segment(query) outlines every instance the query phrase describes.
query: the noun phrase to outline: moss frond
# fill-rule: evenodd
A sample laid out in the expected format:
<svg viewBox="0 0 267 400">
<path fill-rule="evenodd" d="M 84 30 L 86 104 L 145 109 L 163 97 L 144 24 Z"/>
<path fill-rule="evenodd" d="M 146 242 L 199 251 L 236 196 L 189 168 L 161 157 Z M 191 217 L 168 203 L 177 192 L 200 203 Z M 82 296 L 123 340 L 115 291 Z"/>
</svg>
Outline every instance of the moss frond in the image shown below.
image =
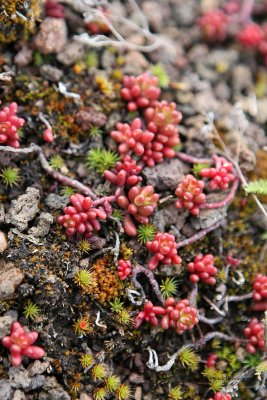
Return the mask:
<svg viewBox="0 0 267 400">
<path fill-rule="evenodd" d="M 40 308 L 34 303 L 29 300 L 24 309 L 23 313 L 25 317 L 25 318 L 34 320 L 35 319 L 39 316 L 40 312 Z"/>
<path fill-rule="evenodd" d="M 91 51 L 87 53 L 85 57 L 85 64 L 88 69 L 95 68 L 97 68 L 99 63 L 98 59 L 98 55 L 95 51 Z"/>
<path fill-rule="evenodd" d="M 175 278 L 171 277 L 167 277 L 164 281 L 163 279 L 160 287 L 162 294 L 165 299 L 169 297 L 173 297 L 177 292 L 178 284 Z"/>
<path fill-rule="evenodd" d="M 95 126 L 91 128 L 90 132 L 90 136 L 94 137 L 98 136 L 102 134 L 102 132 L 100 128 L 96 126 Z"/>
<path fill-rule="evenodd" d="M 122 221 L 123 220 L 123 216 L 122 211 L 118 209 L 114 209 L 112 213 L 112 217 L 118 220 L 118 221 Z"/>
<path fill-rule="evenodd" d="M 170 389 L 168 395 L 168 399 L 171 400 L 181 400 L 183 399 L 182 395 L 183 397 L 183 392 L 181 391 L 181 387 L 178 385 L 176 386 L 175 387 Z"/>
<path fill-rule="evenodd" d="M 89 241 L 86 239 L 82 239 L 78 242 L 77 246 L 80 251 L 85 254 L 89 253 L 91 249 L 91 245 Z"/>
<path fill-rule="evenodd" d="M 110 169 L 114 167 L 119 158 L 118 154 L 112 151 L 107 150 L 99 148 L 95 148 L 88 151 L 85 162 L 87 167 L 93 169 L 97 172 L 102 175 L 103 173 L 106 169 Z"/>
<path fill-rule="evenodd" d="M 133 322 L 133 320 L 128 310 L 126 309 L 122 309 L 118 314 L 118 319 L 121 324 L 127 325 L 131 325 Z"/>
<path fill-rule="evenodd" d="M 117 390 L 120 385 L 120 378 L 118 376 L 114 375 L 110 375 L 105 381 L 106 388 L 109 393 L 113 393 Z"/>
<path fill-rule="evenodd" d="M 76 283 L 79 286 L 83 288 L 95 287 L 96 285 L 96 281 L 94 276 L 93 273 L 85 269 L 80 269 L 75 275 L 73 279 L 75 284 Z"/>
<path fill-rule="evenodd" d="M 95 389 L 93 396 L 94 400 L 103 400 L 107 399 L 108 395 L 108 393 L 106 389 L 104 388 L 99 388 Z"/>
<path fill-rule="evenodd" d="M 69 186 L 63 186 L 60 190 L 60 195 L 64 196 L 69 197 L 75 193 L 75 192 L 74 188 L 73 188 Z"/>
<path fill-rule="evenodd" d="M 254 368 L 258 366 L 261 362 L 261 355 L 258 353 L 254 353 L 256 354 L 251 354 L 247 355 L 246 359 L 243 362 L 243 364 L 247 366 L 247 367 Z"/>
<path fill-rule="evenodd" d="M 19 173 L 19 169 L 17 168 L 8 167 L 4 169 L 1 172 L 0 176 L 2 181 L 5 186 L 10 187 L 14 186 L 18 184 L 21 178 Z"/>
<path fill-rule="evenodd" d="M 209 385 L 212 391 L 217 392 L 221 391 L 221 390 L 225 384 L 226 380 L 226 376 L 222 371 L 218 370 L 213 367 L 205 367 L 205 368 L 202 374 L 206 377 L 209 382 Z"/>
<path fill-rule="evenodd" d="M 193 371 L 197 370 L 199 363 L 200 359 L 198 355 L 190 348 L 186 348 L 180 353 L 179 358 L 184 368 L 185 367 L 186 367 Z"/>
<path fill-rule="evenodd" d="M 64 162 L 63 158 L 59 155 L 55 155 L 51 157 L 49 161 L 49 165 L 55 170 L 59 170 L 64 166 Z"/>
<path fill-rule="evenodd" d="M 109 97 L 110 96 L 114 93 L 114 90 L 112 82 L 110 80 L 103 76 L 97 76 L 96 75 L 95 80 L 99 88 L 102 93 Z"/>
<path fill-rule="evenodd" d="M 87 316 L 79 318 L 76 322 L 75 322 L 73 326 L 76 334 L 81 335 L 86 335 L 92 332 L 93 330 L 90 324 L 89 319 Z"/>
<path fill-rule="evenodd" d="M 113 312 L 118 313 L 122 312 L 123 308 L 123 304 L 125 303 L 121 302 L 119 298 L 116 298 L 114 301 L 109 303 L 111 307 L 111 309 Z"/>
<path fill-rule="evenodd" d="M 170 79 L 167 72 L 162 64 L 160 62 L 151 67 L 152 71 L 153 75 L 154 75 L 158 78 L 160 87 L 165 88 L 169 86 L 170 80 Z"/>
<path fill-rule="evenodd" d="M 244 187 L 245 192 L 248 194 L 250 193 L 263 195 L 267 195 L 267 180 L 261 179 L 254 181 L 249 183 L 248 185 Z"/>
<path fill-rule="evenodd" d="M 98 363 L 92 368 L 91 372 L 93 380 L 98 381 L 103 381 L 106 376 L 108 375 L 108 371 L 106 365 L 102 363 Z"/>
<path fill-rule="evenodd" d="M 137 238 L 140 243 L 145 244 L 149 241 L 153 240 L 154 237 L 156 233 L 156 229 L 154 225 L 152 224 L 140 224 L 137 229 Z"/>
<path fill-rule="evenodd" d="M 121 384 L 116 392 L 117 399 L 120 400 L 127 400 L 131 398 L 131 390 L 129 386 L 125 384 Z"/>
<path fill-rule="evenodd" d="M 83 368 L 87 368 L 93 365 L 94 361 L 94 358 L 92 354 L 88 354 L 86 353 L 81 356 L 79 360 Z"/>
</svg>

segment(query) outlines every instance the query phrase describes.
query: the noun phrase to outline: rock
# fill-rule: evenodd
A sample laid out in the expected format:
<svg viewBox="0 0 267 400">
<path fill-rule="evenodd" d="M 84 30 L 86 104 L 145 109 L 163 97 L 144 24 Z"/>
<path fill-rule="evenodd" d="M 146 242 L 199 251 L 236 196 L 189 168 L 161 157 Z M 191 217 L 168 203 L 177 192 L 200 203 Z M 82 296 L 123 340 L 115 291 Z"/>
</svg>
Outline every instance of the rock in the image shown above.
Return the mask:
<svg viewBox="0 0 267 400">
<path fill-rule="evenodd" d="M 28 222 L 32 220 L 39 211 L 38 205 L 39 205 L 40 194 L 39 190 L 33 187 L 29 187 L 26 189 L 26 193 L 20 196 L 16 200 L 12 200 L 10 209 L 7 214 L 5 219 L 6 223 L 13 225 L 20 231 L 24 231 L 28 226 Z"/>
<path fill-rule="evenodd" d="M 7 243 L 7 239 L 5 235 L 1 230 L 0 233 L 0 253 L 2 253 L 6 250 L 8 242 Z"/>
<path fill-rule="evenodd" d="M 19 269 L 14 267 L 12 263 L 5 263 L 5 261 L 4 260 L 0 260 L 0 300 L 8 299 L 12 298 L 14 294 L 17 287 L 18 286 L 19 286 L 22 281 L 24 277 L 23 273 Z"/>
<path fill-rule="evenodd" d="M 40 67 L 40 73 L 43 78 L 48 80 L 52 82 L 57 82 L 61 79 L 63 75 L 63 71 L 60 69 L 50 65 L 45 64 Z"/>
<path fill-rule="evenodd" d="M 3 400 L 11 400 L 12 398 L 13 393 L 14 393 L 10 383 L 8 380 L 1 379 L 0 382 L 0 399 Z"/>
<path fill-rule="evenodd" d="M 67 205 L 69 202 L 69 198 L 66 196 L 61 196 L 57 194 L 52 193 L 48 195 L 45 200 L 46 205 L 51 209 L 55 209 L 57 210 L 62 209 L 67 206 Z"/>
<path fill-rule="evenodd" d="M 12 398 L 12 400 L 26 400 L 26 396 L 25 395 L 21 390 L 16 390 Z"/>
<path fill-rule="evenodd" d="M 168 230 L 171 225 L 175 225 L 175 227 L 179 230 L 182 228 L 185 222 L 188 212 L 184 210 L 180 210 L 176 209 L 175 205 L 171 203 L 171 205 L 164 207 L 165 208 L 159 210 L 154 214 L 153 215 L 151 219 L 151 223 L 153 223 L 160 232 L 168 231 Z"/>
<path fill-rule="evenodd" d="M 185 174 L 189 172 L 189 168 L 178 159 L 174 158 L 163 163 L 157 165 L 152 168 L 147 167 L 143 169 L 142 173 L 146 179 L 146 183 L 152 186 L 160 191 L 167 190 L 167 189 L 174 190 L 182 179 Z"/>
<path fill-rule="evenodd" d="M 4 205 L 2 204 L 0 204 L 0 223 L 3 223 L 5 219 L 5 214 Z"/>
<path fill-rule="evenodd" d="M 149 64 L 146 58 L 140 52 L 136 51 L 130 51 L 132 52 L 128 52 L 125 56 L 125 71 L 124 69 L 125 74 L 132 74 L 137 75 L 143 72 L 144 69 L 148 68 Z"/>
<path fill-rule="evenodd" d="M 107 118 L 105 114 L 101 112 L 98 112 L 92 109 L 88 108 L 85 110 L 79 110 L 76 115 L 75 119 L 78 125 L 84 130 L 88 130 L 92 128 L 94 126 L 101 127 L 105 125 L 107 121 Z"/>
<path fill-rule="evenodd" d="M 84 46 L 80 43 L 76 42 L 70 42 L 57 56 L 57 60 L 66 66 L 69 66 L 73 64 L 77 61 L 83 58 L 85 54 L 85 50 Z"/>
<path fill-rule="evenodd" d="M 87 394 L 85 393 L 81 393 L 80 396 L 79 400 L 93 400 L 93 398 Z"/>
<path fill-rule="evenodd" d="M 28 47 L 24 45 L 14 58 L 14 61 L 18 66 L 23 67 L 27 66 L 32 62 L 33 58 L 33 50 Z"/>
<path fill-rule="evenodd" d="M 233 67 L 232 72 L 232 87 L 234 91 L 236 94 L 240 94 L 245 90 L 251 90 L 253 87 L 253 80 L 252 73 L 250 67 L 243 64 L 239 65 L 237 65 Z"/>
<path fill-rule="evenodd" d="M 52 215 L 48 213 L 42 212 L 39 217 L 39 219 L 38 223 L 36 227 L 32 227 L 29 231 L 29 234 L 33 235 L 35 237 L 44 237 L 49 233 L 50 227 L 53 222 L 53 217 Z"/>
<path fill-rule="evenodd" d="M 9 370 L 9 376 L 11 384 L 12 387 L 16 389 L 21 389 L 19 388 L 25 389 L 29 389 L 31 381 L 28 375 L 28 371 L 22 366 L 18 367 L 11 367 Z"/>
<path fill-rule="evenodd" d="M 206 229 L 227 216 L 227 210 L 228 206 L 227 206 L 215 209 L 205 209 L 201 210 L 199 216 L 195 217 L 192 218 L 191 223 L 194 229 L 198 230 L 202 229 Z M 219 194 L 211 194 L 207 195 L 207 203 L 216 202 L 220 201 L 224 199 L 226 195 L 225 193 L 221 193 Z"/>
<path fill-rule="evenodd" d="M 48 17 L 43 20 L 40 26 L 39 31 L 35 39 L 34 43 L 36 48 L 43 54 L 60 53 L 65 46 L 67 42 L 67 26 L 65 20 L 61 18 L 52 18 Z"/>
<path fill-rule="evenodd" d="M 10 328 L 13 321 L 13 318 L 9 316 L 3 316 L 1 317 L 0 318 L 0 338 L 4 337 L 5 336 L 9 335 L 10 331 Z"/>
<path fill-rule="evenodd" d="M 134 400 L 142 400 L 142 387 L 138 386 L 135 391 L 134 396 Z"/>
<path fill-rule="evenodd" d="M 159 3 L 161 2 L 149 1 L 144 1 L 142 4 L 142 9 L 146 17 L 149 24 L 153 29 L 153 31 L 158 32 L 162 29 L 163 21 L 163 13 L 162 4 Z"/>
<path fill-rule="evenodd" d="M 50 364 L 50 362 L 48 361 L 43 362 L 39 360 L 35 360 L 28 368 L 28 372 L 30 377 L 37 375 L 39 375 L 45 372 L 49 366 Z"/>
</svg>

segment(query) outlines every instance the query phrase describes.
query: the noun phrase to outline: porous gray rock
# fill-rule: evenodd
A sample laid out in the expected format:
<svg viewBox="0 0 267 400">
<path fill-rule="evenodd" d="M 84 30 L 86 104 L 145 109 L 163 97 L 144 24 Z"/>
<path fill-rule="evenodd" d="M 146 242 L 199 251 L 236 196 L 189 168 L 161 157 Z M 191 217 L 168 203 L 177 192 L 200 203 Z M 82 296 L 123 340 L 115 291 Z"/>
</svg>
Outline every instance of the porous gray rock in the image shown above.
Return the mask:
<svg viewBox="0 0 267 400">
<path fill-rule="evenodd" d="M 50 227 L 53 222 L 53 217 L 52 215 L 48 213 L 42 212 L 39 217 L 39 220 L 37 226 L 33 227 L 29 230 L 29 234 L 33 235 L 35 237 L 44 237 L 49 233 Z"/>
<path fill-rule="evenodd" d="M 6 250 L 8 242 L 7 243 L 7 239 L 5 235 L 1 230 L 0 233 L 0 253 L 2 253 Z"/>
<path fill-rule="evenodd" d="M 5 218 L 5 223 L 13 225 L 21 232 L 27 229 L 29 220 L 30 221 L 35 217 L 39 210 L 39 205 L 40 193 L 38 189 L 33 187 L 29 187 L 26 189 L 26 193 L 20 196 L 16 199 L 11 201 L 11 206 Z"/>
<path fill-rule="evenodd" d="M 7 380 L 1 379 L 0 382 L 0 392 L 1 396 L 0 399 L 3 400 L 11 400 L 14 392 L 9 381 Z"/>
<path fill-rule="evenodd" d="M 197 217 L 192 217 L 191 223 L 194 229 L 198 230 L 203 229 L 209 228 L 211 226 L 221 220 L 227 216 L 227 210 L 228 206 L 218 208 L 214 209 L 202 209 Z M 226 196 L 226 194 L 224 193 L 213 193 L 215 194 L 211 194 L 207 195 L 207 203 L 219 202 L 223 200 Z"/>
<path fill-rule="evenodd" d="M 34 43 L 36 48 L 43 54 L 60 53 L 65 46 L 67 42 L 67 26 L 65 20 L 61 18 L 52 18 L 48 17 L 43 20 L 40 26 L 39 31 L 35 38 Z"/>
<path fill-rule="evenodd" d="M 26 400 L 26 396 L 23 391 L 19 390 L 16 390 L 14 393 L 13 398 L 12 396 L 12 400 Z"/>
<path fill-rule="evenodd" d="M 59 52 L 57 56 L 57 60 L 61 63 L 66 66 L 69 66 L 73 64 L 77 61 L 83 58 L 85 54 L 85 50 L 84 46 L 80 43 L 76 42 L 72 42 L 68 43 L 66 47 L 61 51 Z"/>
<path fill-rule="evenodd" d="M 143 169 L 142 174 L 144 175 L 147 184 L 152 186 L 159 191 L 168 190 L 175 190 L 178 184 L 182 179 L 185 174 L 189 172 L 189 168 L 186 164 L 182 163 L 179 159 L 174 158 L 157 165 L 152 168 L 147 167 Z"/>
<path fill-rule="evenodd" d="M 168 231 L 169 227 L 173 225 L 179 230 L 182 228 L 185 222 L 186 218 L 188 214 L 188 211 L 184 210 L 180 210 L 176 209 L 175 205 L 171 204 L 159 210 L 151 216 L 151 221 L 160 232 Z"/>
<path fill-rule="evenodd" d="M 51 65 L 50 65 L 45 64 L 40 67 L 40 72 L 42 77 L 52 82 L 57 82 L 61 79 L 63 75 L 63 71 L 62 70 Z"/>
<path fill-rule="evenodd" d="M 53 209 L 58 210 L 63 208 L 66 207 L 69 202 L 69 200 L 68 196 L 61 196 L 57 194 L 52 193 L 48 195 L 45 200 L 46 205 L 51 209 Z"/>
<path fill-rule="evenodd" d="M 1 317 L 0 318 L 0 338 L 4 337 L 5 336 L 9 335 L 10 331 L 10 328 L 13 321 L 13 318 L 9 316 L 3 316 Z"/>
</svg>

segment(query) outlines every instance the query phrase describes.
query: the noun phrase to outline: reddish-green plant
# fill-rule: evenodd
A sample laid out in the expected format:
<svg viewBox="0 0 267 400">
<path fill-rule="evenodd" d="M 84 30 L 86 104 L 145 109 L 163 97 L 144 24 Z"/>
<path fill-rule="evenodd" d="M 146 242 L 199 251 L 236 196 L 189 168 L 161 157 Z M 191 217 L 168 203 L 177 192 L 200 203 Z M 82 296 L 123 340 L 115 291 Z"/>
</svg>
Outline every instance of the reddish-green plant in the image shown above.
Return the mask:
<svg viewBox="0 0 267 400">
<path fill-rule="evenodd" d="M 140 108 L 145 108 L 153 105 L 155 101 L 159 98 L 161 91 L 158 85 L 158 78 L 147 73 L 144 73 L 136 77 L 132 76 L 125 76 L 123 80 L 123 87 L 121 91 L 121 97 L 128 102 L 127 107 L 129 111 L 134 111 Z"/>
<path fill-rule="evenodd" d="M 142 170 L 142 167 L 136 163 L 137 162 L 128 155 L 124 157 L 123 162 L 119 161 L 115 164 L 115 169 L 111 171 L 106 169 L 104 172 L 104 177 L 110 182 L 115 185 L 119 187 L 129 186 L 133 186 L 142 181 L 142 177 L 138 176 Z"/>
<path fill-rule="evenodd" d="M 177 251 L 176 244 L 174 235 L 166 233 L 157 233 L 152 241 L 148 241 L 146 244 L 146 248 L 155 255 L 149 260 L 148 267 L 152 270 L 156 268 L 160 262 L 166 265 L 175 264 L 180 266 L 182 259 L 178 256 Z"/>
<path fill-rule="evenodd" d="M 76 234 L 78 235 L 82 235 L 87 238 L 91 236 L 93 230 L 99 231 L 101 228 L 100 222 L 97 219 L 104 220 L 107 218 L 107 213 L 103 206 L 94 207 L 93 201 L 91 197 L 85 197 L 80 194 L 75 194 L 70 196 L 70 201 L 72 205 L 64 208 L 64 215 L 59 216 L 57 219 L 58 224 L 63 225 L 66 229 L 66 234 L 68 237 L 72 237 Z"/>
<path fill-rule="evenodd" d="M 228 21 L 228 17 L 224 11 L 218 9 L 216 10 L 207 11 L 203 16 L 198 19 L 198 25 L 200 26 L 204 36 L 206 40 L 211 41 L 217 41 L 221 42 L 225 40 L 227 31 Z"/>
<path fill-rule="evenodd" d="M 166 312 L 165 308 L 158 306 L 154 306 L 152 302 L 150 301 L 146 301 L 143 311 L 139 312 L 136 318 L 135 327 L 135 329 L 138 329 L 143 322 L 148 322 L 152 325 L 155 326 L 159 325 L 159 321 L 158 317 L 163 315 L 167 313 Z"/>
<path fill-rule="evenodd" d="M 165 302 L 166 315 L 164 315 L 161 321 L 161 325 L 163 329 L 167 329 L 171 327 L 174 328 L 177 333 L 180 334 L 184 333 L 187 330 L 191 330 L 198 322 L 198 313 L 197 309 L 191 306 L 188 299 L 184 299 L 177 302 L 176 303 L 175 299 L 170 297 Z"/>
<path fill-rule="evenodd" d="M 125 260 L 121 259 L 118 262 L 118 274 L 121 280 L 125 280 L 131 273 L 132 270 L 131 266 L 131 262 L 129 260 Z"/>
<path fill-rule="evenodd" d="M 127 211 L 126 215 L 124 216 L 123 225 L 126 233 L 131 236 L 136 236 L 137 232 L 136 227 L 130 215 L 131 214 L 137 222 L 144 224 L 148 224 L 149 220 L 148 218 L 153 212 L 157 205 L 160 196 L 156 193 L 154 193 L 154 189 L 151 185 L 143 187 L 137 186 L 132 187 L 128 192 L 128 195 L 123 194 L 118 196 L 117 201 L 118 205 L 123 209 Z"/>
<path fill-rule="evenodd" d="M 19 140 L 18 129 L 24 125 L 25 119 L 17 117 L 18 106 L 16 102 L 12 102 L 9 106 L 4 107 L 0 112 L 0 144 L 5 144 L 12 147 L 16 148 L 20 148 Z"/>
<path fill-rule="evenodd" d="M 220 392 L 217 392 L 214 396 L 213 398 L 209 398 L 209 400 L 231 400 L 232 398 L 233 397 L 229 394 L 224 393 Z"/>
<path fill-rule="evenodd" d="M 22 362 L 23 356 L 34 359 L 39 359 L 43 357 L 45 353 L 44 349 L 38 346 L 31 346 L 36 341 L 38 337 L 38 333 L 34 331 L 26 333 L 24 326 L 23 328 L 19 322 L 13 322 L 11 327 L 10 336 L 6 336 L 2 338 L 2 343 L 4 347 L 8 348 L 10 352 L 11 362 L 14 367 L 20 366 Z"/>
<path fill-rule="evenodd" d="M 116 126 L 117 130 L 112 131 L 110 134 L 113 140 L 120 144 L 119 145 L 118 150 L 121 155 L 130 155 L 133 153 L 137 155 L 137 156 L 141 156 L 145 151 L 145 146 L 152 141 L 155 135 L 150 131 L 142 129 L 142 122 L 140 118 L 135 118 L 130 125 L 126 123 L 119 122 Z"/>
<path fill-rule="evenodd" d="M 233 165 L 224 158 L 222 157 L 214 156 L 215 166 L 215 168 L 203 168 L 200 172 L 200 176 L 203 177 L 211 179 L 209 183 L 210 189 L 214 190 L 217 189 L 224 190 L 228 189 L 229 185 L 229 183 L 233 182 L 235 178 L 234 173 L 234 169 Z"/>
<path fill-rule="evenodd" d="M 190 280 L 193 284 L 194 283 L 201 281 L 204 283 L 208 284 L 213 285 L 217 282 L 214 276 L 217 272 L 217 268 L 215 267 L 214 266 L 214 262 L 213 255 L 209 254 L 205 255 L 201 254 L 199 254 L 195 257 L 194 261 L 189 263 L 187 268 L 190 273 Z"/>
<path fill-rule="evenodd" d="M 248 340 L 248 342 L 245 348 L 248 352 L 252 354 L 256 352 L 257 350 L 258 349 L 263 350 L 264 348 L 264 327 L 262 322 L 258 321 L 258 319 L 257 318 L 253 318 L 243 332 L 246 337 Z"/>
<path fill-rule="evenodd" d="M 181 208 L 187 208 L 190 213 L 194 215 L 198 215 L 200 211 L 200 206 L 206 203 L 206 195 L 203 193 L 204 183 L 202 180 L 198 180 L 189 174 L 185 176 L 176 189 L 175 194 L 177 195 L 178 199 L 175 204 L 176 208 L 180 209 Z"/>
</svg>

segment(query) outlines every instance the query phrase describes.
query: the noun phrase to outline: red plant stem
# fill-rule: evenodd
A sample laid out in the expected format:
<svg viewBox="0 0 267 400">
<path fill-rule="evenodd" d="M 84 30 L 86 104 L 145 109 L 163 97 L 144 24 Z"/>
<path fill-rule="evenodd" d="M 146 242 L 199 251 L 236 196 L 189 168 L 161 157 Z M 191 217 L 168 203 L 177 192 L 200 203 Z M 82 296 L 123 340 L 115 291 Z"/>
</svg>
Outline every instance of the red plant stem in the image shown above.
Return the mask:
<svg viewBox="0 0 267 400">
<path fill-rule="evenodd" d="M 214 164 L 214 160 L 211 158 L 197 158 L 193 156 L 191 156 L 185 153 L 181 152 L 176 152 L 176 156 L 181 160 L 188 163 L 199 164 Z"/>
<path fill-rule="evenodd" d="M 164 304 L 164 300 L 158 284 L 155 278 L 153 272 L 148 269 L 142 266 L 138 265 L 132 271 L 131 279 L 134 285 L 137 289 L 141 289 L 143 291 L 142 285 L 137 281 L 137 275 L 140 274 L 145 274 L 148 279 L 159 301 L 163 304 Z"/>
<path fill-rule="evenodd" d="M 177 243 L 177 248 L 183 247 L 193 243 L 198 240 L 205 236 L 210 232 L 225 224 L 225 219 L 221 219 L 209 227 L 202 230 L 198 232 L 191 237 Z"/>
<path fill-rule="evenodd" d="M 117 197 L 121 194 L 121 189 L 117 189 L 117 190 L 114 195 L 109 196 L 105 196 L 100 199 L 95 200 L 92 204 L 93 207 L 96 207 L 106 202 L 111 203 L 115 201 L 116 201 Z"/>
<path fill-rule="evenodd" d="M 87 196 L 89 196 L 94 200 L 98 199 L 97 195 L 88 187 L 76 180 L 68 177 L 52 169 L 47 160 L 40 146 L 31 143 L 31 146 L 27 148 L 22 148 L 16 149 L 12 147 L 8 146 L 0 146 L 0 151 L 7 152 L 12 152 L 18 154 L 27 154 L 36 153 L 38 156 L 41 165 L 44 170 L 51 176 L 56 180 L 67 186 L 72 187 L 78 191 L 81 192 Z"/>
<path fill-rule="evenodd" d="M 201 209 L 215 209 L 223 207 L 231 203 L 235 195 L 239 185 L 239 180 L 237 177 L 234 181 L 230 191 L 224 200 L 218 202 L 210 203 L 206 203 L 200 206 Z"/>
</svg>

